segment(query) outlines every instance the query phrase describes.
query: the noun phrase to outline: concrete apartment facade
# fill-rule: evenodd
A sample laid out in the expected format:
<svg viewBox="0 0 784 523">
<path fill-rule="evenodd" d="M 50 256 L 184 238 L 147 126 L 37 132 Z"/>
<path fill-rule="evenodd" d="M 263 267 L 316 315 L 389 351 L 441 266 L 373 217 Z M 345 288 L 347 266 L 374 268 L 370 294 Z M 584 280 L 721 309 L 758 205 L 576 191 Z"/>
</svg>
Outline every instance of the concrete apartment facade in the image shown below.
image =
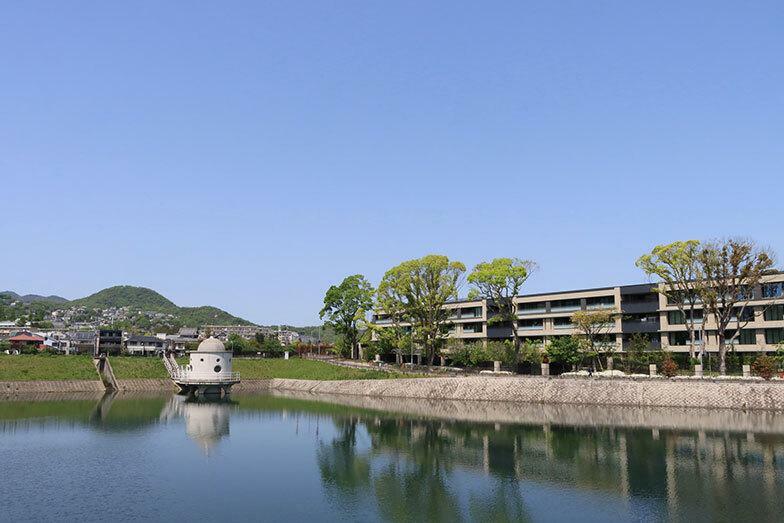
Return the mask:
<svg viewBox="0 0 784 523">
<path fill-rule="evenodd" d="M 640 284 L 522 295 L 513 299 L 517 309 L 518 335 L 525 340 L 545 345 L 557 338 L 578 333 L 570 319 L 574 312 L 602 310 L 617 312 L 613 322 L 603 333 L 604 341 L 616 351 L 625 351 L 632 337 L 638 333 L 647 336 L 653 346 L 676 352 L 688 352 L 686 326 L 677 313 L 677 307 L 656 291 L 654 284 Z M 735 346 L 735 350 L 741 352 L 775 351 L 779 342 L 784 340 L 784 272 L 765 277 L 763 282 L 754 292 L 754 297 L 749 306 L 750 322 L 744 326 Z M 451 309 L 449 337 L 461 339 L 468 342 L 512 339 L 512 326 L 488 323 L 488 305 L 486 300 L 466 300 L 447 303 L 446 308 Z M 715 322 L 708 317 L 706 351 L 718 351 Z M 392 320 L 381 311 L 373 315 L 373 321 L 380 327 L 392 326 Z M 737 321 L 729 329 L 738 328 Z"/>
</svg>

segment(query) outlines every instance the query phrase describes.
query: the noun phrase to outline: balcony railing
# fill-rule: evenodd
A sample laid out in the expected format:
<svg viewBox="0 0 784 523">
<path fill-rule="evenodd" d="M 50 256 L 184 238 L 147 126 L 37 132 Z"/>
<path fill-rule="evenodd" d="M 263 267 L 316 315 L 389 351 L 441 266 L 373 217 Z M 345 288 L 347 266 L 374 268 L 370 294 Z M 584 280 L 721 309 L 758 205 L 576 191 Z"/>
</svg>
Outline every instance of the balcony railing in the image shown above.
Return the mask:
<svg viewBox="0 0 784 523">
<path fill-rule="evenodd" d="M 615 304 L 613 303 L 593 303 L 591 304 L 587 304 L 586 306 L 586 310 L 594 310 L 611 309 L 615 308 Z"/>
<path fill-rule="evenodd" d="M 517 314 L 520 315 L 541 314 L 546 313 L 546 307 L 540 307 L 542 308 L 528 309 L 518 309 Z"/>
<path fill-rule="evenodd" d="M 544 327 L 542 323 L 537 325 L 520 325 L 518 326 L 518 330 L 523 330 L 527 331 L 536 330 L 543 330 Z"/>
<path fill-rule="evenodd" d="M 572 329 L 576 326 L 574 324 L 570 323 L 568 324 L 554 324 L 554 329 Z"/>
<path fill-rule="evenodd" d="M 566 312 L 577 311 L 581 309 L 582 308 L 578 305 L 569 305 L 565 306 L 551 306 L 550 311 L 555 313 L 560 312 Z"/>
</svg>

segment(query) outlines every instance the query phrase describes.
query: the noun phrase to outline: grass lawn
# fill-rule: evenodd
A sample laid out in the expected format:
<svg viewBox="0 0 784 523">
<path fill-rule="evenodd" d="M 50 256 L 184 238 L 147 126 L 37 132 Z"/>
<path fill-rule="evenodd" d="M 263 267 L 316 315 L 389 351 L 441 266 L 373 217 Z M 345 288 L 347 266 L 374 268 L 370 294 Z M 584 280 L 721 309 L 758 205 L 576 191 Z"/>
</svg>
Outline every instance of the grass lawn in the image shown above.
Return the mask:
<svg viewBox="0 0 784 523">
<path fill-rule="evenodd" d="M 318 361 L 298 359 L 248 359 L 236 358 L 233 363 L 234 370 L 240 372 L 242 379 L 259 379 L 282 378 L 317 380 L 376 379 L 411 377 L 410 375 L 341 367 Z M 44 355 L 0 355 L 0 381 L 43 381 L 66 380 L 98 380 L 98 376 L 93 365 L 91 356 L 81 355 L 60 356 Z M 168 374 L 160 358 L 150 357 L 128 357 L 116 356 L 109 358 L 116 377 L 120 379 L 147 378 L 167 378 Z M 187 358 L 177 359 L 180 364 L 187 364 Z"/>
<path fill-rule="evenodd" d="M 110 356 L 109 359 L 111 366 L 117 379 L 169 378 L 169 375 L 163 363 L 162 358 L 156 357 L 124 356 Z M 185 360 L 179 361 L 179 363 L 184 364 Z"/>
<path fill-rule="evenodd" d="M 88 356 L 18 355 L 15 356 L 0 354 L 0 381 L 43 381 L 66 380 L 97 380 L 98 376 L 92 362 L 92 358 Z"/>
</svg>

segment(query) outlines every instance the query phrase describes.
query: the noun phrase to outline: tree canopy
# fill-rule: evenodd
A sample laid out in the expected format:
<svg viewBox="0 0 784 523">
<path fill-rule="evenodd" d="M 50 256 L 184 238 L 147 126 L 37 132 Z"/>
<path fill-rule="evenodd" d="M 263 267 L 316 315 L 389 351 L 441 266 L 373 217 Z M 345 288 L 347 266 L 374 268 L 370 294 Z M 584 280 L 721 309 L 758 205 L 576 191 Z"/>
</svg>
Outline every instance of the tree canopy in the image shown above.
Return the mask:
<svg viewBox="0 0 784 523">
<path fill-rule="evenodd" d="M 491 261 L 478 263 L 468 277 L 468 282 L 474 286 L 475 290 L 473 295 L 487 299 L 492 304 L 495 314 L 488 318 L 488 323 L 510 323 L 514 342 L 514 352 L 516 357 L 519 353 L 521 341 L 517 331 L 518 318 L 514 298 L 521 293 L 521 289 L 536 266 L 535 262 L 516 258 L 496 258 Z"/>
<path fill-rule="evenodd" d="M 406 261 L 394 267 L 386 272 L 379 287 L 381 291 L 382 303 L 391 310 L 403 316 L 411 323 L 414 339 L 421 344 L 423 351 L 431 365 L 445 337 L 445 328 L 448 323 L 449 311 L 443 306 L 449 301 L 457 298 L 461 280 L 467 268 L 459 261 L 450 261 L 446 255 L 428 255 L 421 258 Z"/>
<path fill-rule="evenodd" d="M 358 358 L 359 324 L 365 320 L 366 313 L 372 308 L 374 290 L 372 286 L 363 275 L 357 274 L 346 277 L 339 285 L 332 285 L 327 291 L 324 298 L 324 306 L 320 312 L 320 318 L 326 318 L 327 324 L 333 327 L 336 333 L 340 335 L 350 351 L 353 358 Z"/>
</svg>

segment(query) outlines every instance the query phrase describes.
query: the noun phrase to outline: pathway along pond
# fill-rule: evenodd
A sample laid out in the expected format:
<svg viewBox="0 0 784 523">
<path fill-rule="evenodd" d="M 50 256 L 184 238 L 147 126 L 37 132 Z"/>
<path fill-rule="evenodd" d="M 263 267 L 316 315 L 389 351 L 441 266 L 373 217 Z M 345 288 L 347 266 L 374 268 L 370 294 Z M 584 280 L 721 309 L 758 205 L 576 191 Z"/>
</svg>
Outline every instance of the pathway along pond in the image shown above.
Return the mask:
<svg viewBox="0 0 784 523">
<path fill-rule="evenodd" d="M 635 409 L 618 410 L 547 406 L 415 401 L 386 403 L 377 399 L 276 395 L 234 396 L 231 402 L 190 402 L 172 395 L 96 395 L 0 399 L 0 465 L 3 481 L 0 509 L 3 521 L 51 520 L 254 521 L 455 521 L 781 521 L 784 516 L 784 428 L 779 414 Z"/>
</svg>

